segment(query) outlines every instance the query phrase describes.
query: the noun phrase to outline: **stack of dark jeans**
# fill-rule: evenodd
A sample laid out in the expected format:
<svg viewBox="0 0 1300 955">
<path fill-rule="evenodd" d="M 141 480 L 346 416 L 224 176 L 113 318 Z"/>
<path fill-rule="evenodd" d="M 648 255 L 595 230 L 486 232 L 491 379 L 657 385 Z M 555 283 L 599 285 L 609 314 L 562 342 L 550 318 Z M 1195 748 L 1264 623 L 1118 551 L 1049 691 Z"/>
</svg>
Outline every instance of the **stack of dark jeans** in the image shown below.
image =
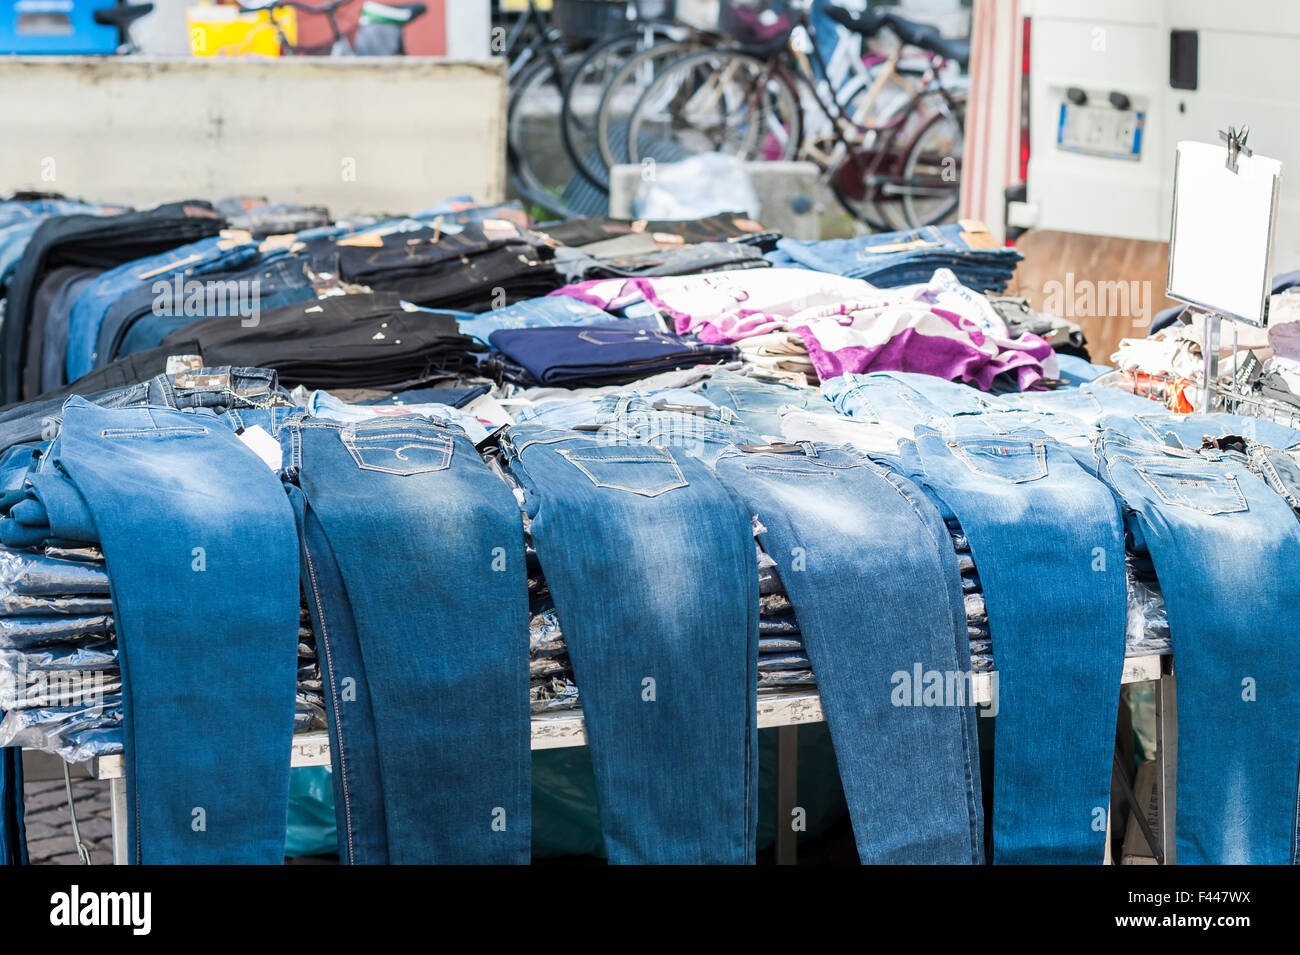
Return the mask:
<svg viewBox="0 0 1300 955">
<path fill-rule="evenodd" d="M 541 237 L 505 220 L 489 220 L 457 227 L 455 232 L 438 227 L 378 235 L 365 234 L 336 242 L 339 272 L 346 281 L 364 285 L 378 292 L 391 292 L 417 305 L 477 312 L 511 302 L 544 295 L 563 284 L 552 265 L 553 248 Z"/>
<path fill-rule="evenodd" d="M 9 282 L 0 361 L 1 396 L 6 403 L 24 398 L 22 386 L 23 360 L 26 354 L 36 295 L 48 271 L 66 265 L 105 270 L 218 234 L 227 223 L 206 202 L 188 201 L 163 205 L 151 210 L 106 217 L 87 215 L 55 216 L 43 222 L 32 236 Z"/>
<path fill-rule="evenodd" d="M 285 384 L 322 388 L 382 388 L 422 380 L 434 373 L 471 370 L 477 366 L 472 354 L 484 351 L 481 345 L 459 332 L 452 316 L 403 309 L 401 297 L 393 292 L 333 296 L 270 310 L 253 326 L 234 318 L 209 318 L 189 325 L 163 339 L 162 347 L 178 352 L 197 346 L 206 364 L 256 366 L 276 369 Z"/>
</svg>

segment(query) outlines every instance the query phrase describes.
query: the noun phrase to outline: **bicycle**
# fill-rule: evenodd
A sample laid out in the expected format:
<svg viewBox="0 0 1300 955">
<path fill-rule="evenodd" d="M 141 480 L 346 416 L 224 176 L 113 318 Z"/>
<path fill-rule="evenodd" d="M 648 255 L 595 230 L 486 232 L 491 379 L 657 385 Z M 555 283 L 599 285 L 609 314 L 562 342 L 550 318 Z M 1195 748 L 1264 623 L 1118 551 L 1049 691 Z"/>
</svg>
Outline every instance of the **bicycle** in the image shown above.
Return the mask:
<svg viewBox="0 0 1300 955">
<path fill-rule="evenodd" d="M 817 83 L 812 57 L 825 73 L 807 0 L 772 3 L 723 0 L 726 31 L 734 46 L 691 54 L 661 72 L 642 94 L 627 123 L 626 156 L 631 163 L 649 159 L 671 162 L 700 151 L 724 151 L 747 159 L 808 160 L 818 165 L 835 195 L 848 212 L 875 229 L 918 227 L 943 221 L 954 213 L 958 200 L 965 103 L 964 90 L 949 87 L 943 79 L 948 62 L 964 67 L 969 59 L 969 43 L 944 38 L 937 29 L 913 22 L 890 11 L 868 10 L 858 15 L 833 6 L 825 11 L 838 24 L 868 39 L 888 29 L 899 40 L 867 88 L 850 99 Z M 871 115 L 888 85 L 904 79 L 898 63 L 905 45 L 927 52 L 930 60 L 904 103 L 878 120 Z M 825 116 L 825 136 L 806 136 L 802 88 Z M 793 41 L 798 26 L 811 41 L 805 45 Z"/>
<path fill-rule="evenodd" d="M 607 71 L 629 54 L 666 36 L 672 25 L 643 20 L 640 16 L 640 0 L 632 0 L 627 9 L 632 31 L 602 39 L 584 49 L 573 49 L 537 8 L 535 0 L 530 0 L 511 31 L 497 42 L 511 59 L 506 75 L 510 78 L 510 97 L 507 109 L 507 155 L 512 187 L 520 197 L 560 218 L 600 211 L 607 187 L 596 178 L 595 148 L 590 135 L 594 122 L 583 104 L 598 102 L 598 92 L 605 86 Z"/>
<path fill-rule="evenodd" d="M 427 11 L 425 3 L 398 4 L 369 1 L 364 2 L 354 40 L 350 42 L 338 24 L 337 11 L 350 0 L 334 0 L 315 6 L 295 0 L 264 0 L 258 3 L 251 0 L 236 0 L 235 5 L 244 13 L 268 13 L 269 26 L 276 32 L 282 55 L 294 56 L 311 55 L 346 56 L 405 55 L 402 29 Z M 333 36 L 327 43 L 308 45 L 291 42 L 275 14 L 278 9 L 291 9 L 300 13 L 325 16 Z"/>
<path fill-rule="evenodd" d="M 629 162 L 626 147 L 627 128 L 631 113 L 646 88 L 666 66 L 675 64 L 690 54 L 716 47 L 722 42 L 722 36 L 711 30 L 697 28 L 680 41 L 672 40 L 650 48 L 631 58 L 606 86 L 599 106 L 594 137 L 598 150 L 599 171 L 602 184 L 608 181 L 608 169 L 614 165 Z M 837 37 L 823 73 L 817 77 L 817 83 L 837 91 L 841 101 L 852 107 L 872 84 L 887 57 L 865 52 L 859 35 L 850 32 Z M 905 92 L 886 85 L 866 112 L 869 117 L 883 110 L 892 110 L 906 97 Z M 805 37 L 802 48 L 807 49 L 813 42 Z M 908 69 L 900 65 L 899 73 L 907 73 Z M 825 50 L 819 39 L 818 51 Z M 794 37 L 801 37 L 796 26 Z"/>
</svg>

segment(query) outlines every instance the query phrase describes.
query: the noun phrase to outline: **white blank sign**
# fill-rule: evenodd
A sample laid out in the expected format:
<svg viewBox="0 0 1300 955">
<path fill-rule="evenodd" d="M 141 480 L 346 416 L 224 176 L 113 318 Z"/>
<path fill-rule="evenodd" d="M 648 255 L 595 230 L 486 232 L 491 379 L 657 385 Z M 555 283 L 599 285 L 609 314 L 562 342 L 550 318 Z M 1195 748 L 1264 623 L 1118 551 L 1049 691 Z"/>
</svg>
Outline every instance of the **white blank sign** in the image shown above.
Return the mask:
<svg viewBox="0 0 1300 955">
<path fill-rule="evenodd" d="M 1270 284 L 1270 256 L 1274 233 L 1281 163 L 1273 159 L 1239 154 L 1236 174 L 1226 167 L 1227 145 L 1180 141 L 1177 148 L 1167 294 L 1172 298 L 1262 327 Z"/>
</svg>

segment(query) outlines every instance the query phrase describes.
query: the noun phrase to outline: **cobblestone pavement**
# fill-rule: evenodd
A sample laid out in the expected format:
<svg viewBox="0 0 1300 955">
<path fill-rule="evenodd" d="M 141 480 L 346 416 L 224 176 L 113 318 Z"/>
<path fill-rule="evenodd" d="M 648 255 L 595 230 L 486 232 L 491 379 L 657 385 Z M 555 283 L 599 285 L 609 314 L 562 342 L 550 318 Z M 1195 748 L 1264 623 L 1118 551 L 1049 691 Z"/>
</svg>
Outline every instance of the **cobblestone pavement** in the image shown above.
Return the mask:
<svg viewBox="0 0 1300 955">
<path fill-rule="evenodd" d="M 30 863 L 42 865 L 80 865 L 73 834 L 64 781 L 60 780 L 28 782 L 24 786 L 26 832 Z M 81 838 L 91 851 L 91 862 L 95 865 L 112 865 L 112 854 L 109 782 L 100 780 L 74 779 L 71 785 Z"/>
</svg>

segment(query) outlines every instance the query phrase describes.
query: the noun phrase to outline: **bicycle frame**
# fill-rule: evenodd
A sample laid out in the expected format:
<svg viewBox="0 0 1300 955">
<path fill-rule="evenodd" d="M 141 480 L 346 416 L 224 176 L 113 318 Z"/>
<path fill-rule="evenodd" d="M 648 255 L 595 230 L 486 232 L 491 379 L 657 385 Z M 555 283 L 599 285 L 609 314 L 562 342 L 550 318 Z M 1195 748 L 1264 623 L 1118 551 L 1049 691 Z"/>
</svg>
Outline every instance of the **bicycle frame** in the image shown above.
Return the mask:
<svg viewBox="0 0 1300 955">
<path fill-rule="evenodd" d="M 940 79 L 945 59 L 929 54 L 927 68 L 905 106 L 892 112 L 885 122 L 872 123 L 867 118 L 887 85 L 893 80 L 901 80 L 905 78 L 898 68 L 903 48 L 900 43 L 880 62 L 884 65 L 875 75 L 865 95 L 850 115 L 840 101 L 841 91 L 829 87 L 829 105 L 824 99 L 815 80 L 816 72 L 807 51 L 800 49 L 792 40 L 787 45 L 787 51 L 797 66 L 792 76 L 787 68 L 785 79 L 802 82 L 812 93 L 813 98 L 836 132 L 836 142 L 828 154 L 811 141 L 802 145 L 801 153 L 822 167 L 824 171 L 835 168 L 853 148 L 863 145 L 879 134 L 894 131 L 901 127 L 923 99 L 937 93 L 942 96 L 944 112 L 950 111 L 953 105 L 951 95 Z M 816 29 L 806 9 L 802 11 L 799 25 L 809 34 L 811 50 L 824 74 L 828 71 L 817 42 Z M 844 98 L 851 102 L 856 93 L 855 89 Z"/>
<path fill-rule="evenodd" d="M 336 9 L 313 9 L 306 5 L 288 0 L 285 2 L 278 2 L 250 11 L 237 2 L 236 6 L 244 13 L 265 11 L 267 13 L 269 26 L 274 29 L 278 39 L 282 54 L 293 56 L 302 55 L 301 51 L 305 49 L 331 49 L 344 37 L 336 18 Z M 327 47 L 321 45 L 308 48 L 300 44 L 291 43 L 275 15 L 276 10 L 287 9 L 325 16 L 330 25 L 333 36 Z"/>
</svg>

